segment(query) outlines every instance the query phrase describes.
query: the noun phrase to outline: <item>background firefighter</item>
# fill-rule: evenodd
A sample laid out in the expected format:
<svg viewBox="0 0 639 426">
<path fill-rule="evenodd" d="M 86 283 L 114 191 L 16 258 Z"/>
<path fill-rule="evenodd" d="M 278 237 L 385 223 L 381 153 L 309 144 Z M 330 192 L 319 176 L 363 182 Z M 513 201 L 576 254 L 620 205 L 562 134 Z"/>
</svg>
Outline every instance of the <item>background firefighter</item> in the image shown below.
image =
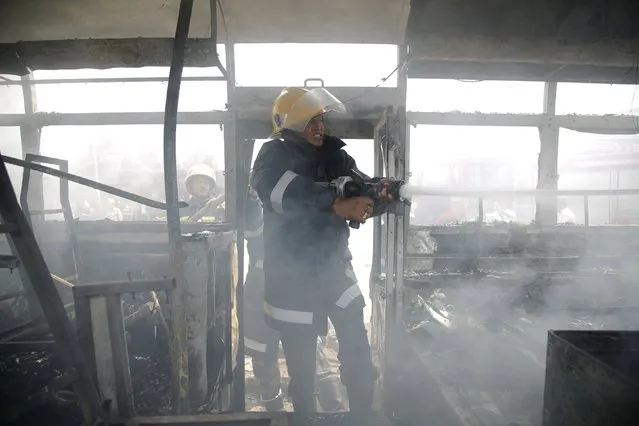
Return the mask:
<svg viewBox="0 0 639 426">
<path fill-rule="evenodd" d="M 355 161 L 343 149 L 344 141 L 324 134 L 323 114 L 330 110 L 345 111 L 343 104 L 322 87 L 313 89 L 287 88 L 275 100 L 272 112 L 275 139 L 263 145 L 254 163 L 251 184 L 262 200 L 264 212 L 264 244 L 265 297 L 264 307 L 267 323 L 279 330 L 291 380 L 289 388 L 295 411 L 311 412 L 316 410 L 313 397 L 316 362 L 317 335 L 326 333 L 328 316 L 333 323 L 339 343 L 340 374 L 348 393 L 350 410 L 359 414 L 371 414 L 374 389 L 377 373 L 372 362 L 369 342 L 363 319 L 364 300 L 351 265 L 352 256 L 348 248 L 349 228 L 346 220 L 361 222 L 386 210 L 391 203 L 375 203 L 369 197 L 339 198 L 322 184 L 344 175 L 362 181 L 369 178 L 357 169 Z"/>
<path fill-rule="evenodd" d="M 189 206 L 184 208 L 180 209 L 180 219 L 186 221 L 194 221 L 209 222 L 220 221 L 224 219 L 224 214 L 223 195 L 217 196 L 217 187 L 214 169 L 206 164 L 196 164 L 188 170 L 185 181 L 185 185 L 190 197 L 188 201 Z"/>
<path fill-rule="evenodd" d="M 249 263 L 244 292 L 245 306 L 244 316 L 245 320 L 245 343 L 246 353 L 252 358 L 253 370 L 259 386 L 261 402 L 268 411 L 276 411 L 284 409 L 282 398 L 280 369 L 278 361 L 280 337 L 278 332 L 267 325 L 264 319 L 264 278 L 263 265 L 264 253 L 262 207 L 256 192 L 250 189 L 247 205 L 245 239 L 246 237 Z M 340 385 L 325 354 L 322 341 L 317 337 L 317 371 L 316 375 L 317 393 L 321 410 L 327 412 L 343 411 L 344 407 L 341 401 Z"/>
</svg>

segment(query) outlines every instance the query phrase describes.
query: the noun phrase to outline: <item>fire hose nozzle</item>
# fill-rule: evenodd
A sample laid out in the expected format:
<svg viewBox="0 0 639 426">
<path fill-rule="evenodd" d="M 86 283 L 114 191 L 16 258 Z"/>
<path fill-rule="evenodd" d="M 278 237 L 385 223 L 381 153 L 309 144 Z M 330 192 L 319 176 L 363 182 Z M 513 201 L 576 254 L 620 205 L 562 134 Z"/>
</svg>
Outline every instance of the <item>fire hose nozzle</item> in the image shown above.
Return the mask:
<svg viewBox="0 0 639 426">
<path fill-rule="evenodd" d="M 387 194 L 392 196 L 394 200 L 398 201 L 405 202 L 404 197 L 402 197 L 400 192 L 405 183 L 405 181 L 388 178 L 374 178 L 368 181 L 363 182 L 354 180 L 348 176 L 342 176 L 332 181 L 331 186 L 335 188 L 336 194 L 340 197 L 348 198 L 362 196 L 367 196 L 375 200 L 383 200 L 382 194 Z"/>
<path fill-rule="evenodd" d="M 391 195 L 395 201 L 408 203 L 408 200 L 401 196 L 400 192 L 402 187 L 405 183 L 404 181 L 387 178 L 372 178 L 371 180 L 362 182 L 353 180 L 350 176 L 343 176 L 334 180 L 330 183 L 330 187 L 334 188 L 338 197 L 349 198 L 361 196 L 366 196 L 378 201 L 384 200 L 383 194 Z M 359 228 L 360 222 L 350 221 L 349 225 L 355 229 Z"/>
</svg>

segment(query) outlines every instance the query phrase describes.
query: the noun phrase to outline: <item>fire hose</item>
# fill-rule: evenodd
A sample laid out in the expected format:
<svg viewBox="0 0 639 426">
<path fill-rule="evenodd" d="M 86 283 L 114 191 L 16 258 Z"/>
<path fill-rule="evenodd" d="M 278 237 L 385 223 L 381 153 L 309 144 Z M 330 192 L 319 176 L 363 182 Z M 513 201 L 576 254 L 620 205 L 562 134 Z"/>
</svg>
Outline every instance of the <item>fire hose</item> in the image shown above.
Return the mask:
<svg viewBox="0 0 639 426">
<path fill-rule="evenodd" d="M 411 184 L 404 181 L 391 178 L 373 178 L 367 181 L 356 181 L 349 177 L 339 177 L 328 185 L 341 197 L 349 197 L 366 196 L 378 201 L 384 200 L 383 194 L 392 195 L 394 199 L 408 204 L 411 198 L 415 196 L 441 196 L 481 198 L 488 197 L 525 196 L 541 197 L 564 196 L 579 196 L 583 197 L 606 196 L 639 195 L 639 189 L 616 189 L 612 190 L 580 189 L 559 190 L 555 189 L 491 189 L 457 188 L 427 186 Z"/>
</svg>

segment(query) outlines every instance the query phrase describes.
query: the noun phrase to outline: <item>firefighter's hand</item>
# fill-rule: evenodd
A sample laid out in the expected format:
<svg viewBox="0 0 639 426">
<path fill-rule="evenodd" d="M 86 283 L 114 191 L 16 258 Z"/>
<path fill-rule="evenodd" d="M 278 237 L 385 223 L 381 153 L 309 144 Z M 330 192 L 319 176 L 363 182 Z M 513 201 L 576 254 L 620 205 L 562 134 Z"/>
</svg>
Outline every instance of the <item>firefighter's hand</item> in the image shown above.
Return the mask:
<svg viewBox="0 0 639 426">
<path fill-rule="evenodd" d="M 393 196 L 390 191 L 391 187 L 396 181 L 393 179 L 387 178 L 389 179 L 382 179 L 381 181 L 382 185 L 382 189 L 379 195 L 379 201 L 383 202 L 384 203 L 391 203 L 395 201 L 394 197 Z"/>
<path fill-rule="evenodd" d="M 380 195 L 380 201 L 384 203 L 392 203 L 394 200 L 394 198 L 392 194 L 388 192 L 388 188 L 386 187 L 384 187 L 381 192 Z"/>
<path fill-rule="evenodd" d="M 351 220 L 359 222 L 363 222 L 369 218 L 370 218 L 373 212 L 373 200 L 368 197 L 362 197 L 344 198 L 338 197 L 333 204 L 332 209 L 333 212 L 344 220 Z"/>
</svg>

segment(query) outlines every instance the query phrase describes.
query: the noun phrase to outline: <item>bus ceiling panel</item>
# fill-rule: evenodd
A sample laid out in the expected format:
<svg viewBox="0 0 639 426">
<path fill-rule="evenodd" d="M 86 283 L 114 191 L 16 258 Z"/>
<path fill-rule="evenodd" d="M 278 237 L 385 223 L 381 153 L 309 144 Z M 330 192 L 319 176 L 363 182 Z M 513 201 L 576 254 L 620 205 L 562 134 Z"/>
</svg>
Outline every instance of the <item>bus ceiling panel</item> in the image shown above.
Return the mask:
<svg viewBox="0 0 639 426">
<path fill-rule="evenodd" d="M 271 0 L 267 1 L 239 0 L 228 1 L 220 0 L 218 8 L 218 40 L 224 42 L 228 37 L 237 43 L 364 43 L 397 44 L 403 42 L 410 4 L 410 0 Z M 4 0 L 0 9 L 0 43 L 11 43 L 21 41 L 35 41 L 81 39 L 148 38 L 173 38 L 180 0 L 133 2 L 126 0 L 104 0 L 87 2 L 72 0 Z M 193 38 L 210 38 L 209 1 L 195 1 L 189 36 Z"/>
<path fill-rule="evenodd" d="M 479 2 L 472 0 L 413 0 L 406 35 L 410 50 L 411 63 L 410 76 L 417 78 L 466 78 L 502 80 L 542 80 L 620 83 L 636 84 L 633 70 L 638 68 L 639 38 L 639 2 L 628 0 L 605 2 L 594 0 L 575 1 L 565 0 L 486 0 Z"/>
</svg>

